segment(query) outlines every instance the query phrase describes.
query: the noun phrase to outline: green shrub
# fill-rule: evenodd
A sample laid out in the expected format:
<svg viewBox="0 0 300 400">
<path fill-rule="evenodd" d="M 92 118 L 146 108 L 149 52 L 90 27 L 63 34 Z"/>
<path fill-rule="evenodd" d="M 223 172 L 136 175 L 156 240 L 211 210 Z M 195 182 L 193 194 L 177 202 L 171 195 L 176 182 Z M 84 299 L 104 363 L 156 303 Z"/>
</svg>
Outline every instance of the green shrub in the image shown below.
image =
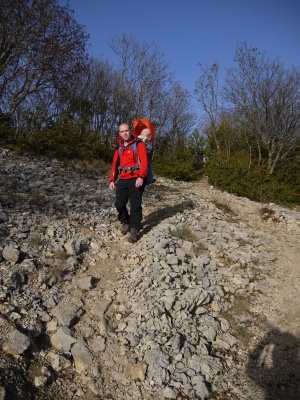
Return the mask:
<svg viewBox="0 0 300 400">
<path fill-rule="evenodd" d="M 300 205 L 300 180 L 297 168 L 283 168 L 276 170 L 271 176 L 265 165 L 258 166 L 256 160 L 252 160 L 252 165 L 249 169 L 249 158 L 247 153 L 243 152 L 237 152 L 228 159 L 224 153 L 220 153 L 212 155 L 205 169 L 205 174 L 207 175 L 209 183 L 223 190 L 225 190 L 236 195 L 250 198 L 252 200 L 263 202 L 273 202 L 289 206 Z"/>
<path fill-rule="evenodd" d="M 100 159 L 107 162 L 111 162 L 113 151 L 112 147 L 100 142 L 99 135 L 91 133 L 86 133 L 83 135 L 75 134 L 76 128 L 73 123 L 64 123 L 62 126 L 58 125 L 46 129 L 42 132 L 36 132 L 26 136 L 22 136 L 17 140 L 16 145 L 20 150 L 48 157 L 53 157 L 61 159 L 95 160 Z"/>
<path fill-rule="evenodd" d="M 186 149 L 178 149 L 172 153 L 167 154 L 165 153 L 155 154 L 153 161 L 153 169 L 156 175 L 176 180 L 187 181 L 193 181 L 199 179 L 199 171 L 195 166 L 195 162 L 194 158 L 190 152 Z"/>
</svg>

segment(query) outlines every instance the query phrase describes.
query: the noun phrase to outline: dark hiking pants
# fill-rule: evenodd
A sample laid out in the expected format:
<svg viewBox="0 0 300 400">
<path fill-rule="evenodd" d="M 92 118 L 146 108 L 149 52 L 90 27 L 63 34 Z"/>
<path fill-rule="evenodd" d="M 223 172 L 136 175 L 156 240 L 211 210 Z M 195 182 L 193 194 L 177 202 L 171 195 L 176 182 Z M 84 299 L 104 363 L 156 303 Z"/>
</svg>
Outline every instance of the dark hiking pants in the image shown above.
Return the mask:
<svg viewBox="0 0 300 400">
<path fill-rule="evenodd" d="M 133 178 L 131 179 L 119 179 L 116 186 L 116 198 L 115 205 L 118 212 L 118 218 L 121 223 L 129 224 L 131 228 L 134 228 L 138 230 L 142 229 L 142 198 L 145 186 L 137 188 L 135 187 L 136 179 L 138 178 Z M 128 213 L 127 204 L 130 200 L 130 214 Z"/>
</svg>

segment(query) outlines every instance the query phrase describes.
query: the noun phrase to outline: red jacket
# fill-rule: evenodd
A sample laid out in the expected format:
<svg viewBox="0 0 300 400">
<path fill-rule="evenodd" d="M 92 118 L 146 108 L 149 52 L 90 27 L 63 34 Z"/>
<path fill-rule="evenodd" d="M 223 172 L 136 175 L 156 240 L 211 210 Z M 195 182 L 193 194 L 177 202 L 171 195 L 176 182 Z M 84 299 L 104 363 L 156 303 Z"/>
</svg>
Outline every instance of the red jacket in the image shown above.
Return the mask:
<svg viewBox="0 0 300 400">
<path fill-rule="evenodd" d="M 148 171 L 148 161 L 147 150 L 145 145 L 142 141 L 138 141 L 136 146 L 138 155 L 137 155 L 131 145 L 137 140 L 135 139 L 131 140 L 125 148 L 122 138 L 119 135 L 118 140 L 120 148 L 119 152 L 119 147 L 115 150 L 113 158 L 112 167 L 110 177 L 110 181 L 115 181 L 118 177 L 121 179 L 127 179 L 140 177 L 144 179 L 147 175 Z M 140 165 L 139 170 L 134 170 L 130 171 L 126 170 L 118 169 L 118 166 L 128 168 L 137 166 L 138 164 Z"/>
</svg>

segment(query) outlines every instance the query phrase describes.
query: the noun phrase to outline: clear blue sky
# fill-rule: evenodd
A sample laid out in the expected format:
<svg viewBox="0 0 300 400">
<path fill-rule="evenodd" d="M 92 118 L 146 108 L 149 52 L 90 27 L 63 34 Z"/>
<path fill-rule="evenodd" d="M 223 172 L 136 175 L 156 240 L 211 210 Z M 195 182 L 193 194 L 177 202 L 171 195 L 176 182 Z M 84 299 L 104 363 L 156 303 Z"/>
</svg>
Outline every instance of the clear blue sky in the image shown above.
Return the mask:
<svg viewBox="0 0 300 400">
<path fill-rule="evenodd" d="M 169 62 L 170 70 L 175 73 L 175 81 L 181 81 L 183 88 L 193 91 L 196 78 L 200 73 L 198 63 L 209 65 L 218 60 L 222 69 L 232 66 L 236 43 L 244 41 L 266 53 L 272 58 L 279 57 L 288 69 L 291 65 L 300 66 L 300 0 L 121 0 L 69 0 L 70 8 L 74 10 L 74 17 L 80 24 L 85 25 L 86 32 L 90 34 L 90 54 L 95 57 L 103 56 L 114 62 L 114 56 L 109 46 L 112 37 L 124 33 L 133 36 L 140 42 L 154 43 L 163 54 L 165 61 Z"/>
</svg>

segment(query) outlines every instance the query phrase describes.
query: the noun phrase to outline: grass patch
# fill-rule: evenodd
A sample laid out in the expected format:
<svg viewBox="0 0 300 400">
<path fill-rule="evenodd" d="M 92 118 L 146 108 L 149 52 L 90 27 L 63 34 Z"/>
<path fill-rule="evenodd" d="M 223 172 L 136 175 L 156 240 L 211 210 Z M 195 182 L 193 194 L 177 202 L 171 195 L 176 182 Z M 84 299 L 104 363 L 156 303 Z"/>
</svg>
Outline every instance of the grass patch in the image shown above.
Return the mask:
<svg viewBox="0 0 300 400">
<path fill-rule="evenodd" d="M 234 336 L 242 343 L 246 346 L 248 345 L 252 337 L 252 335 L 248 327 L 238 322 L 239 316 L 244 315 L 251 314 L 248 305 L 249 301 L 245 296 L 241 295 L 236 295 L 235 300 L 231 308 L 226 311 L 222 312 L 222 316 L 229 321 L 232 327 Z"/>
<path fill-rule="evenodd" d="M 58 250 L 60 251 L 56 251 L 54 254 L 57 259 L 62 260 L 66 260 L 68 257 L 67 253 L 63 250 Z"/>
<path fill-rule="evenodd" d="M 32 235 L 29 237 L 29 241 L 30 245 L 36 248 L 37 248 L 45 244 L 45 243 L 44 239 L 40 238 L 38 235 Z"/>
<path fill-rule="evenodd" d="M 225 214 L 229 215 L 230 216 L 235 216 L 236 214 L 231 208 L 228 203 L 224 203 L 226 202 L 220 200 L 216 198 L 214 199 L 213 200 L 213 204 L 220 210 Z"/>
<path fill-rule="evenodd" d="M 54 284 L 61 282 L 63 279 L 63 270 L 59 267 L 55 265 L 56 266 L 51 266 L 48 271 L 47 278 L 48 278 L 47 281 Z"/>
<path fill-rule="evenodd" d="M 179 227 L 178 226 L 175 230 L 171 230 L 171 233 L 173 237 L 175 237 L 188 241 L 193 242 L 197 241 L 197 237 L 188 225 L 183 225 Z"/>
<path fill-rule="evenodd" d="M 206 250 L 206 247 L 203 243 L 198 241 L 199 242 L 194 243 L 192 249 L 195 254 L 195 256 L 199 256 L 203 254 Z"/>
<path fill-rule="evenodd" d="M 277 223 L 279 222 L 279 218 L 276 216 L 276 212 L 272 209 L 268 207 L 264 206 L 266 207 L 262 207 L 259 211 L 259 214 L 262 220 L 267 221 L 271 220 L 273 222 Z"/>
<path fill-rule="evenodd" d="M 79 189 L 72 191 L 70 195 L 71 198 L 83 198 L 89 194 L 87 190 L 85 189 Z"/>
<path fill-rule="evenodd" d="M 180 193 L 179 189 L 177 189 L 177 188 L 162 184 L 158 182 L 157 182 L 152 185 L 149 186 L 149 189 L 155 189 L 157 192 L 162 193 Z"/>
<path fill-rule="evenodd" d="M 38 192 L 33 192 L 30 197 L 28 201 L 30 205 L 36 206 L 40 206 L 44 205 L 45 201 L 46 201 L 46 197 L 42 194 Z"/>
<path fill-rule="evenodd" d="M 234 314 L 244 314 L 249 313 L 248 300 L 245 296 L 241 295 L 236 295 L 235 298 L 235 300 L 231 309 L 232 310 Z"/>
</svg>

